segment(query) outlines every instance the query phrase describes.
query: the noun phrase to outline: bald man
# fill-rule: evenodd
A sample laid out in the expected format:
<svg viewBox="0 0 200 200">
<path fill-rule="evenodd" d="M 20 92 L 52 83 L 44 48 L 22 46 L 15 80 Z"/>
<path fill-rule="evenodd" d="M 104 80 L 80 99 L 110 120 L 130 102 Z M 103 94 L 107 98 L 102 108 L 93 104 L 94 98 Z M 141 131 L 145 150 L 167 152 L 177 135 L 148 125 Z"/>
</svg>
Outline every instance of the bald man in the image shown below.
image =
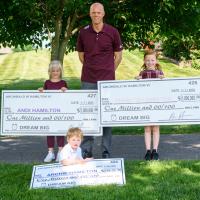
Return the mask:
<svg viewBox="0 0 200 200">
<path fill-rule="evenodd" d="M 121 39 L 118 30 L 110 25 L 103 22 L 103 19 L 105 15 L 104 6 L 99 3 L 95 3 L 90 6 L 90 13 L 89 13 L 92 23 L 86 26 L 80 30 L 77 42 L 77 47 L 78 55 L 80 60 L 83 65 L 82 67 L 81 80 L 82 89 L 97 89 L 97 82 L 104 80 L 115 80 L 115 71 L 120 63 L 122 58 L 122 48 L 123 50 Z M 110 158 L 111 152 L 111 147 L 112 131 L 110 127 L 103 127 L 102 146 L 102 158 Z M 94 138 L 90 136 L 85 136 L 81 146 L 83 151 L 83 158 L 92 157 L 92 150 L 93 146 Z"/>
</svg>

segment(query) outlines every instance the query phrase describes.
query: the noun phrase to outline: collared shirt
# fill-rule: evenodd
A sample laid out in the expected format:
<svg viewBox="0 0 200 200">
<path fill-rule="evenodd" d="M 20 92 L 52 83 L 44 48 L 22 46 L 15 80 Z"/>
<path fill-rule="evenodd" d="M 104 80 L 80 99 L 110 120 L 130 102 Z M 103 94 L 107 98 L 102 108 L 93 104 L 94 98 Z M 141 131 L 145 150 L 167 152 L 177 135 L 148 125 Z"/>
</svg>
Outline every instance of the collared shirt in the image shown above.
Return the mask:
<svg viewBox="0 0 200 200">
<path fill-rule="evenodd" d="M 77 148 L 77 150 L 72 149 L 70 145 L 68 144 L 64 146 L 60 153 L 59 163 L 60 162 L 63 160 L 68 159 L 73 160 L 78 159 L 82 159 L 82 152 L 80 147 Z"/>
<path fill-rule="evenodd" d="M 84 52 L 84 62 L 83 64 L 81 80 L 87 82 L 95 83 L 100 80 L 114 80 L 115 78 L 114 56 L 114 52 L 117 52 L 122 51 L 123 48 L 119 33 L 116 28 L 113 27 L 107 24 L 104 24 L 103 27 L 102 31 L 98 32 L 98 33 L 93 29 L 92 25 L 89 25 L 80 30 L 79 36 L 77 42 L 77 51 L 80 52 Z"/>
<path fill-rule="evenodd" d="M 143 79 L 158 78 L 159 75 L 164 75 L 164 73 L 160 70 L 144 70 L 140 72 L 139 76 L 142 76 L 142 80 Z"/>
</svg>

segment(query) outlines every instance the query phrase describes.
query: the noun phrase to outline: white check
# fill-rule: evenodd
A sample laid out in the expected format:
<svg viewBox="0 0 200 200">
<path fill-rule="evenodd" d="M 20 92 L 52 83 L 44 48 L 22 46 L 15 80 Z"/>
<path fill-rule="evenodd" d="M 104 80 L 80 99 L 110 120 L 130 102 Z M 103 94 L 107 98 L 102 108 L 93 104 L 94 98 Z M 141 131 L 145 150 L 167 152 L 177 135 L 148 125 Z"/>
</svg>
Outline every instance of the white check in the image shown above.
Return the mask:
<svg viewBox="0 0 200 200">
<path fill-rule="evenodd" d="M 98 82 L 99 96 L 99 121 L 101 126 L 128 126 L 151 125 L 162 125 L 185 124 L 200 124 L 200 78 L 178 78 L 174 79 L 151 79 L 127 81 L 102 81 Z"/>
<path fill-rule="evenodd" d="M 66 188 L 84 185 L 94 185 L 109 184 L 113 184 L 122 185 L 126 183 L 125 179 L 124 162 L 123 158 L 114 159 L 99 159 L 88 162 L 84 164 L 65 166 L 60 165 L 62 164 L 51 164 L 34 166 L 33 168 L 32 177 L 31 181 L 30 188 L 34 189 L 39 188 Z"/>
<path fill-rule="evenodd" d="M 1 118 L 1 135 L 6 135 L 66 135 L 67 130 L 71 127 L 78 127 L 82 129 L 85 135 L 90 135 L 97 136 L 102 134 L 101 128 L 98 126 L 99 122 L 98 123 L 97 91 L 93 90 L 67 90 L 66 92 L 54 91 L 44 91 L 43 93 L 33 90 L 24 90 L 20 91 L 2 91 Z"/>
</svg>

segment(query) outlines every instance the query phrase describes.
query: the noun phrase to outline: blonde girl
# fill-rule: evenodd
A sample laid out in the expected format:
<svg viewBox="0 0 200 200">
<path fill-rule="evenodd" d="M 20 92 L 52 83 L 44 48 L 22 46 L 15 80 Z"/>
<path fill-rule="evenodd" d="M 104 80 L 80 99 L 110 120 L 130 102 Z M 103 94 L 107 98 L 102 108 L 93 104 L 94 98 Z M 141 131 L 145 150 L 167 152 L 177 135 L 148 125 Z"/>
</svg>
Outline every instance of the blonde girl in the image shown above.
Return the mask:
<svg viewBox="0 0 200 200">
<path fill-rule="evenodd" d="M 37 89 L 41 92 L 43 92 L 43 90 L 60 90 L 64 92 L 66 89 L 67 91 L 67 85 L 66 81 L 62 80 L 62 77 L 63 71 L 61 63 L 57 60 L 54 60 L 50 62 L 48 71 L 49 77 L 49 79 L 45 81 L 43 88 L 41 88 Z M 55 136 L 47 136 L 47 139 L 48 153 L 44 159 L 44 162 L 51 162 L 56 158 L 56 162 L 60 161 L 59 160 L 60 152 L 64 146 L 64 140 L 65 142 L 64 136 L 56 136 L 56 139 L 58 147 L 58 152 L 56 157 L 55 157 L 54 150 L 55 140 Z"/>
</svg>

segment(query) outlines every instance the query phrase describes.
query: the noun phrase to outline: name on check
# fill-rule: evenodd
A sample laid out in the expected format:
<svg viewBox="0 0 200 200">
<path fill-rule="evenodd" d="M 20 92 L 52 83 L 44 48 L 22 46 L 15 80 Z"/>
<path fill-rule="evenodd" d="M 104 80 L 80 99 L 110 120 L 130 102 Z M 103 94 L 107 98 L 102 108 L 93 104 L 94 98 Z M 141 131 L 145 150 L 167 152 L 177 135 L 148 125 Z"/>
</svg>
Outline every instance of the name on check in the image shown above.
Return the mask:
<svg viewBox="0 0 200 200">
<path fill-rule="evenodd" d="M 46 91 L 42 93 L 35 91 L 25 90 L 27 91 L 2 91 L 1 123 L 1 134 L 4 135 L 66 135 L 67 130 L 71 127 L 78 127 L 82 129 L 85 135 L 94 135 L 96 136 L 101 135 L 101 129 L 98 125 L 98 106 L 97 91 L 93 90 L 67 90 L 66 92 L 54 91 Z"/>
</svg>

